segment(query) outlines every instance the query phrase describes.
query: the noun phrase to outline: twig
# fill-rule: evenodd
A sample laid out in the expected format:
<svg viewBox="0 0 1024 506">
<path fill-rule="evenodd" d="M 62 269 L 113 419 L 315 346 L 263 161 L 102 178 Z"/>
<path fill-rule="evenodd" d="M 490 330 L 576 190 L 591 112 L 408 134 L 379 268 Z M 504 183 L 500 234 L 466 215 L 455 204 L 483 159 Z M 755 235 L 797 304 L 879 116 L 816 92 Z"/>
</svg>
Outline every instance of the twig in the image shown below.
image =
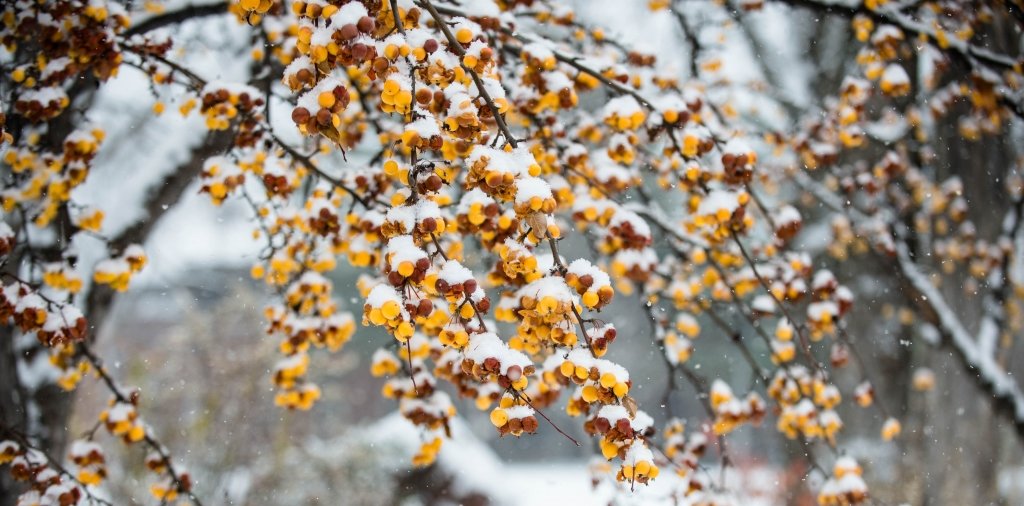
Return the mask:
<svg viewBox="0 0 1024 506">
<path fill-rule="evenodd" d="M 179 9 L 161 14 L 150 18 L 138 24 L 127 29 L 123 34 L 123 38 L 127 39 L 137 35 L 142 35 L 154 30 L 186 21 L 203 17 L 220 15 L 228 12 L 228 4 L 224 2 L 215 3 L 200 5 L 188 5 Z"/>
<path fill-rule="evenodd" d="M 46 464 L 56 470 L 61 474 L 67 477 L 77 484 L 81 490 L 85 493 L 88 500 L 94 504 L 101 504 L 107 506 L 113 506 L 113 503 L 101 498 L 95 496 L 90 490 L 90 486 L 84 483 L 74 474 L 69 471 L 56 459 L 43 449 L 31 443 L 26 435 L 9 427 L 0 425 L 0 430 L 5 436 L 15 439 L 20 446 L 30 449 L 39 453 L 47 460 Z"/>
<path fill-rule="evenodd" d="M 559 433 L 571 441 L 578 447 L 582 446 L 581 443 L 566 433 L 561 429 L 542 411 L 534 406 L 527 395 L 523 392 L 513 389 L 512 391 L 515 397 L 522 400 L 546 421 Z"/>
<path fill-rule="evenodd" d="M 159 457 L 177 491 L 185 493 L 196 506 L 202 506 L 202 501 L 192 492 L 191 487 L 187 487 L 181 479 L 178 471 L 176 471 L 169 455 L 161 443 L 150 434 L 149 430 L 145 430 L 143 440 Z M 102 360 L 93 352 L 84 339 L 79 345 L 82 355 L 85 356 L 100 377 L 108 387 L 118 401 L 122 403 L 131 403 L 131 401 L 123 392 L 103 366 Z"/>
<path fill-rule="evenodd" d="M 371 209 L 370 201 L 359 195 L 356 191 L 349 187 L 340 180 L 324 172 L 307 156 L 301 154 L 297 150 L 281 140 L 274 132 L 268 133 L 277 145 L 308 169 L 312 171 L 322 178 L 351 196 L 365 208 Z"/>
<path fill-rule="evenodd" d="M 770 286 L 760 273 L 754 261 L 736 234 L 733 231 L 730 235 L 746 261 L 750 266 L 756 278 L 783 314 L 793 326 L 796 331 L 801 344 L 801 348 L 807 359 L 819 373 L 824 373 L 820 363 L 813 355 L 808 338 L 804 333 L 802 324 L 798 324 L 798 320 L 794 319 L 783 303 L 772 290 Z"/>
<path fill-rule="evenodd" d="M 460 64 L 473 80 L 480 96 L 487 104 L 498 127 L 506 141 L 513 148 L 517 148 L 517 142 L 512 135 L 497 106 L 486 89 L 482 80 L 475 70 L 466 66 L 462 61 L 465 51 L 460 42 L 455 38 L 443 17 L 429 0 L 419 0 L 416 4 L 426 9 L 430 13 L 438 27 L 449 41 L 449 48 L 459 56 Z"/>
</svg>

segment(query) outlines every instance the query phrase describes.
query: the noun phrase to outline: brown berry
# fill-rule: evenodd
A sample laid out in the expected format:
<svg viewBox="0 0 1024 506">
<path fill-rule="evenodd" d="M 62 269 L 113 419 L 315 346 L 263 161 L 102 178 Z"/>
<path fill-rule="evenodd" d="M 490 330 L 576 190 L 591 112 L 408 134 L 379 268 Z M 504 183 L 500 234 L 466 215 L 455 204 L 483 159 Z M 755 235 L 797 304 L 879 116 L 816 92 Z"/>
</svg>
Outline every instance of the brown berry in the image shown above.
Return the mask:
<svg viewBox="0 0 1024 506">
<path fill-rule="evenodd" d="M 291 118 L 297 125 L 301 125 L 307 123 L 310 117 L 310 113 L 309 110 L 303 107 L 296 107 L 292 112 Z"/>
<path fill-rule="evenodd" d="M 361 32 L 366 33 L 370 33 L 374 31 L 375 27 L 375 21 L 371 17 L 367 16 L 363 16 L 358 20 L 357 25 L 357 29 Z"/>
<path fill-rule="evenodd" d="M 355 38 L 359 35 L 359 31 L 356 25 L 350 23 L 342 26 L 340 30 L 340 34 L 343 40 L 347 41 L 351 40 Z"/>
</svg>

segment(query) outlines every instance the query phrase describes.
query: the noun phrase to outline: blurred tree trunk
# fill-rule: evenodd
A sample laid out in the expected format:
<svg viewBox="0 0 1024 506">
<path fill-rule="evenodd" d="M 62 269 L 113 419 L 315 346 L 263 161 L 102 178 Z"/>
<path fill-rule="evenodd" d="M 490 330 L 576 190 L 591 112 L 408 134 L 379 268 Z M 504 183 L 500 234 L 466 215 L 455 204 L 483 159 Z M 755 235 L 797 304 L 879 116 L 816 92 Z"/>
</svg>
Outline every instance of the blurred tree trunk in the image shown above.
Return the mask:
<svg viewBox="0 0 1024 506">
<path fill-rule="evenodd" d="M 40 449 L 57 459 L 63 459 L 66 446 L 69 441 L 68 426 L 74 399 L 74 392 L 67 392 L 49 381 L 41 384 L 38 389 L 30 390 L 17 370 L 18 362 L 31 362 L 33 354 L 48 353 L 41 346 L 34 344 L 26 351 L 18 352 L 14 341 L 18 336 L 9 325 L 0 329 L 0 419 L 5 427 L 21 432 L 38 444 Z M 210 132 L 203 142 L 193 150 L 190 158 L 153 186 L 145 198 L 143 218 L 112 238 L 107 247 L 118 253 L 131 244 L 144 244 L 163 214 L 175 204 L 201 170 L 206 159 L 226 151 L 233 145 L 235 134 L 234 129 Z M 93 285 L 87 290 L 84 312 L 90 326 L 87 340 L 91 345 L 101 335 L 116 299 L 116 292 L 106 285 Z M 0 475 L 0 506 L 9 506 L 15 503 L 20 487 L 12 481 L 7 473 Z M 61 123 L 64 128 L 52 131 L 46 136 L 49 149 L 57 152 L 74 126 L 69 119 Z M 43 255 L 59 255 L 73 231 L 66 208 L 59 217 L 68 223 L 63 228 L 65 236 L 57 239 L 53 247 L 43 251 Z M 20 264 L 20 258 L 12 258 L 7 263 L 7 269 L 14 271 Z M 82 102 L 91 102 L 91 91 L 82 98 Z"/>
<path fill-rule="evenodd" d="M 26 350 L 18 350 L 15 341 L 19 336 L 12 326 L 4 325 L 0 329 L 0 401 L 0 419 L 6 428 L 18 431 L 36 440 L 42 450 L 51 455 L 62 455 L 68 442 L 67 427 L 74 395 L 51 383 L 40 385 L 38 389 L 30 390 L 18 371 L 18 363 L 33 360 L 35 354 L 47 352 L 35 343 Z M 85 75 L 66 92 L 72 105 L 58 119 L 49 123 L 49 127 L 40 140 L 41 151 L 58 153 L 62 151 L 65 139 L 77 126 L 76 111 L 87 110 L 94 100 L 97 78 L 92 73 Z M 58 211 L 57 219 L 63 223 L 62 232 L 49 247 L 42 249 L 38 254 L 48 261 L 59 260 L 69 238 L 73 232 L 66 203 Z M 8 473 L 0 473 L 0 506 L 14 505 L 20 488 L 14 483 Z M 4 273 L 17 275 L 25 252 L 9 257 L 4 267 Z M 16 137 L 26 126 L 20 117 L 14 117 L 12 131 Z"/>
<path fill-rule="evenodd" d="M 893 475 L 877 477 L 892 484 L 876 496 L 888 503 L 921 505 L 938 504 L 999 504 L 998 471 L 1021 452 L 1004 450 L 1021 448 L 1022 441 L 995 416 L 991 398 L 978 392 L 970 372 L 959 361 L 928 343 L 921 343 L 914 327 L 904 326 L 890 335 L 877 316 L 886 302 L 898 307 L 912 304 L 891 270 L 880 265 L 878 257 L 864 254 L 830 266 L 850 279 L 875 280 L 879 286 L 876 297 L 859 301 L 858 313 L 864 317 L 849 319 L 850 332 L 868 353 L 869 375 L 888 386 L 876 396 L 904 425 L 904 434 L 897 439 L 898 451 Z M 929 146 L 936 151 L 929 162 L 916 161 L 925 170 L 933 171 L 936 182 L 957 175 L 964 183 L 964 192 L 979 239 L 997 237 L 1009 205 L 1003 186 L 1017 156 L 1011 132 L 985 136 L 974 142 L 960 136 L 957 108 L 936 120 Z M 812 96 L 808 103 L 819 103 L 837 93 L 839 84 L 850 68 L 836 62 L 853 62 L 857 44 L 841 43 L 853 40 L 848 18 L 827 14 L 815 20 L 803 54 L 816 72 L 809 86 Z M 982 314 L 982 297 L 973 295 L 972 280 L 965 276 L 945 277 L 944 293 L 968 329 L 977 330 Z M 1012 55 L 1019 53 L 1019 39 L 1013 26 L 997 23 L 985 37 L 990 49 Z M 753 48 L 766 79 L 778 88 L 782 85 L 776 70 L 786 66 L 763 60 L 772 50 L 760 47 L 756 31 L 747 23 L 741 23 Z M 937 381 L 933 392 L 917 392 L 913 385 L 913 372 L 923 365 L 934 369 Z M 863 423 L 849 423 L 847 427 L 880 427 L 882 420 L 877 408 L 850 413 L 846 416 Z M 879 159 L 889 147 L 860 148 L 842 163 Z M 918 74 L 915 54 L 902 62 L 911 77 Z M 929 92 L 922 91 L 922 114 L 927 115 Z M 801 449 L 791 447 L 788 452 L 799 456 Z M 918 81 L 914 88 L 925 90 Z M 874 117 L 883 111 L 869 111 Z"/>
</svg>

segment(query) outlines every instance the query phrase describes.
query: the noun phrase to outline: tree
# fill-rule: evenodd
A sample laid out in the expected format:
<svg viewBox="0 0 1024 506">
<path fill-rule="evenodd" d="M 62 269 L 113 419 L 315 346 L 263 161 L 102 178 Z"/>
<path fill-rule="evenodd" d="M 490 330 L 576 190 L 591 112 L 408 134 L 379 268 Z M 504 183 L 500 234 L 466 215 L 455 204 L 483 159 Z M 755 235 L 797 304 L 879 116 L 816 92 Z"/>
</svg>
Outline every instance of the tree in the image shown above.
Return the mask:
<svg viewBox="0 0 1024 506">
<path fill-rule="evenodd" d="M 0 495 L 30 504 L 106 502 L 94 493 L 107 474 L 104 447 L 114 439 L 147 448 L 155 499 L 203 501 L 183 463 L 146 424 L 139 391 L 123 387 L 93 348 L 113 303 L 148 262 L 144 246 L 160 218 L 198 179 L 199 191 L 216 204 L 237 199 L 251 206 L 253 234 L 266 244 L 251 272 L 276 294 L 263 315 L 283 357 L 271 374 L 283 409 L 311 410 L 322 393 L 309 377 L 309 353 L 340 350 L 362 324 L 388 331 L 370 367 L 405 418 L 417 426 L 423 443 L 412 463 L 427 467 L 436 459 L 456 414 L 451 394 L 472 399 L 504 438 L 550 429 L 581 445 L 545 414 L 554 408 L 579 418 L 625 493 L 654 479 L 679 480 L 673 494 L 695 504 L 727 503 L 730 434 L 749 424 L 798 442 L 821 504 L 859 504 L 871 496 L 860 464 L 845 453 L 844 420 L 855 420 L 888 442 L 901 434 L 901 417 L 914 417 L 904 385 L 926 390 L 940 380 L 927 368 L 912 369 L 898 341 L 943 348 L 967 371 L 985 404 L 1019 438 L 1024 436 L 1024 396 L 1013 372 L 1021 323 L 1019 233 L 1024 192 L 1020 171 L 1022 5 L 1013 0 L 987 5 L 959 1 L 831 3 L 820 0 L 741 0 L 738 4 L 649 1 L 651 15 L 673 20 L 687 52 L 682 70 L 664 59 L 669 53 L 634 49 L 558 2 L 537 0 L 241 1 L 164 8 L 151 2 L 21 0 L 3 6 L 3 193 L 0 391 L 3 431 L 0 461 L 11 468 Z M 146 75 L 154 113 L 202 119 L 203 138 L 182 147 L 174 170 L 152 176 L 139 221 L 113 229 L 102 222 L 125 211 L 82 205 L 75 189 L 96 178 L 94 160 L 109 143 L 133 143 L 131 130 L 108 140 L 103 124 L 91 125 L 97 91 L 114 85 L 124 72 Z M 207 79 L 193 67 L 183 23 L 210 16 L 234 16 L 249 38 L 246 82 Z M 91 375 L 108 387 L 111 398 L 93 431 L 70 442 L 66 424 L 74 386 Z M 690 366 L 702 349 L 699 334 L 727 339 L 753 379 L 749 388 L 731 383 L 723 373 Z M 760 9 L 794 15 L 789 27 L 811 27 L 814 53 L 770 51 Z M 645 380 L 612 361 L 619 346 L 655 346 L 670 374 Z M 366 272 L 356 287 L 363 299 L 361 316 L 341 311 L 329 276 L 340 260 Z M 745 41 L 758 78 L 742 81 L 730 76 L 730 46 L 711 39 L 715 30 Z M 618 304 L 635 304 L 649 316 L 650 329 L 618 329 L 600 313 Z M 877 335 L 886 322 L 855 318 L 858 305 L 875 312 L 886 303 L 902 307 L 896 336 Z M 633 399 L 639 382 L 665 385 L 665 411 L 658 414 Z M 668 400 L 682 379 L 705 412 L 675 412 Z M 26 371 L 38 357 L 47 357 L 59 376 L 41 384 Z M 789 72 L 801 68 L 815 72 L 793 87 Z M 854 403 L 880 416 L 859 416 Z"/>
</svg>

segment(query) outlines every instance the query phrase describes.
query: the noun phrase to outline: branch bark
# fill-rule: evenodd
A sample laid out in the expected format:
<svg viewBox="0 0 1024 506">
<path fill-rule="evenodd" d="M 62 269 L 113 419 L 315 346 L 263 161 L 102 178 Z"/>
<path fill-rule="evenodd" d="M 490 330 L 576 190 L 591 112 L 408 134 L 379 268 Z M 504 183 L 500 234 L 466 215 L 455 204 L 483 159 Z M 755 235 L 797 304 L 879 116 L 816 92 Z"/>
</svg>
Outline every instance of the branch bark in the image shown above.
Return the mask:
<svg viewBox="0 0 1024 506">
<path fill-rule="evenodd" d="M 867 17 L 877 24 L 887 24 L 896 26 L 909 34 L 911 38 L 924 37 L 937 47 L 941 47 L 935 32 L 923 24 L 914 21 L 903 14 L 886 9 L 871 10 L 863 5 L 853 6 L 816 0 L 773 0 L 777 3 L 785 4 L 795 8 L 806 9 L 821 14 L 831 14 L 851 18 L 858 15 L 862 15 Z M 944 51 L 965 63 L 975 60 L 998 71 L 1011 70 L 1015 64 L 1014 59 L 972 45 L 958 40 L 949 40 Z"/>
<path fill-rule="evenodd" d="M 199 175 L 205 161 L 210 157 L 227 151 L 233 144 L 234 130 L 212 131 L 202 144 L 194 150 L 190 159 L 168 175 L 153 187 L 144 205 L 144 217 L 128 227 L 110 241 L 109 248 L 115 252 L 120 252 L 131 244 L 144 243 L 161 218 L 180 198 L 189 185 Z M 84 309 L 85 314 L 92 327 L 90 334 L 95 340 L 111 308 L 116 293 L 109 286 L 95 285 L 89 290 Z"/>
</svg>

